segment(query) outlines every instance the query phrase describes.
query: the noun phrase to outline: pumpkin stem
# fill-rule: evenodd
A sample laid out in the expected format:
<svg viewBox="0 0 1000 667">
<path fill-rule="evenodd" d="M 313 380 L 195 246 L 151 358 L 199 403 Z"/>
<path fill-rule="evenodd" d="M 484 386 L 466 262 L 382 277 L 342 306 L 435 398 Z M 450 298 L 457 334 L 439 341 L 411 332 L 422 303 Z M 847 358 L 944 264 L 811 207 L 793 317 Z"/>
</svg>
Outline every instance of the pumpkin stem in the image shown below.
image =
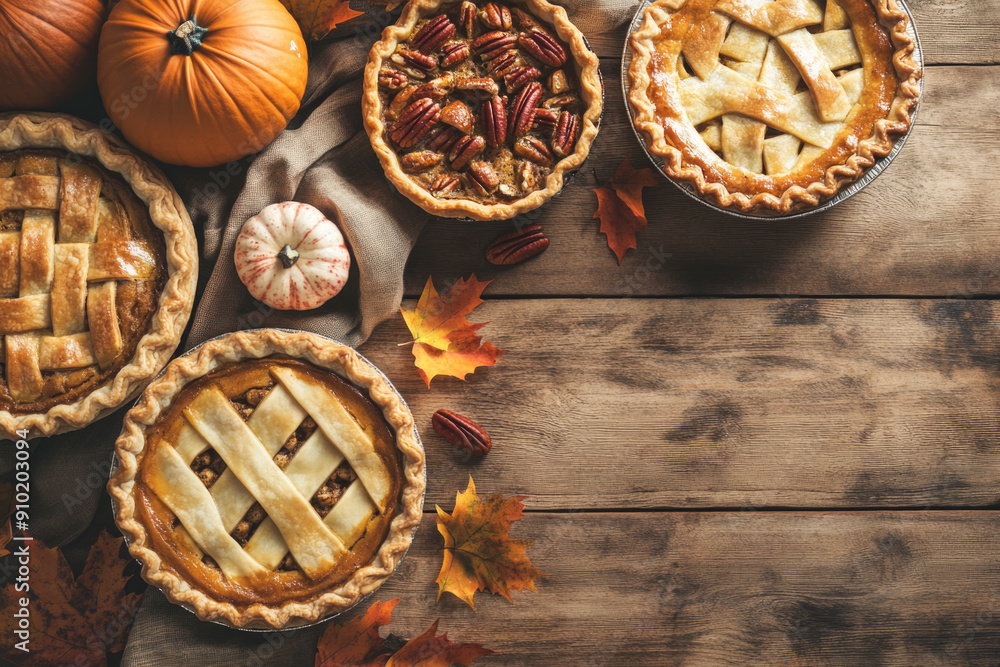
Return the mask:
<svg viewBox="0 0 1000 667">
<path fill-rule="evenodd" d="M 289 269 L 296 263 L 300 256 L 299 252 L 292 248 L 287 243 L 277 255 L 285 269 Z"/>
<path fill-rule="evenodd" d="M 193 14 L 188 20 L 183 22 L 174 30 L 167 33 L 171 51 L 174 54 L 192 55 L 195 49 L 201 45 L 208 30 L 198 25 Z"/>
</svg>

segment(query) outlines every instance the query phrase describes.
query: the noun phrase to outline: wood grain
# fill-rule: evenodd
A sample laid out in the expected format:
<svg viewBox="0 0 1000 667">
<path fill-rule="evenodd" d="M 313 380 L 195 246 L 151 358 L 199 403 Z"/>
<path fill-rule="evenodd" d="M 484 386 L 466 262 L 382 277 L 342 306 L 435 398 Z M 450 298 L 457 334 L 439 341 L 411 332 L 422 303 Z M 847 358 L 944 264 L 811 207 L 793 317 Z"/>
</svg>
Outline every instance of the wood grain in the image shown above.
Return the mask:
<svg viewBox="0 0 1000 667">
<path fill-rule="evenodd" d="M 406 560 L 374 599 L 402 598 L 387 629 L 400 636 L 416 636 L 435 618 L 453 641 L 476 641 L 503 653 L 477 661 L 476 665 L 714 665 L 995 665 L 1000 651 L 1000 516 L 991 512 L 815 513 L 726 512 L 722 513 L 530 514 L 513 528 L 514 536 L 535 541 L 527 553 L 546 574 L 535 593 L 516 595 L 514 606 L 497 597 L 477 594 L 475 612 L 450 595 L 435 603 L 442 544 L 431 515 L 426 516 Z"/>
<path fill-rule="evenodd" d="M 400 317 L 382 326 L 361 350 L 399 386 L 413 410 L 428 453 L 428 504 L 451 502 L 472 473 L 483 492 L 528 493 L 537 509 L 769 507 L 816 508 L 986 506 L 1000 502 L 997 476 L 1000 460 L 1000 310 L 990 301 L 786 299 L 661 299 L 488 300 L 472 319 L 493 322 L 481 333 L 507 352 L 496 368 L 478 370 L 466 384 L 451 378 L 436 379 L 429 391 L 418 377 L 409 348 L 396 346 L 410 339 Z M 440 407 L 458 411 L 481 423 L 493 436 L 493 451 L 481 461 L 467 462 L 432 430 L 429 417 Z"/>
<path fill-rule="evenodd" d="M 926 64 L 1000 64 L 1000 57 L 996 45 L 996 36 L 1000 29 L 1000 5 L 990 0 L 908 0 L 924 50 Z M 586 33 L 593 49 L 603 58 L 621 59 L 628 22 L 632 19 L 639 2 L 630 3 L 622 2 L 620 11 L 608 11 L 589 7 L 589 2 L 566 3 L 572 18 Z"/>
<path fill-rule="evenodd" d="M 430 224 L 421 237 L 409 262 L 406 294 L 418 295 L 428 275 L 494 278 L 493 295 L 537 295 L 592 296 L 740 294 L 805 295 L 891 294 L 937 296 L 1000 294 L 1000 214 L 995 203 L 996 171 L 1000 156 L 1000 67 L 950 67 L 930 69 L 918 123 L 902 152 L 885 173 L 859 195 L 826 213 L 791 222 L 751 222 L 717 213 L 693 201 L 666 181 L 643 192 L 650 227 L 638 236 L 638 250 L 630 251 L 619 268 L 593 216 L 597 199 L 590 189 L 610 178 L 625 156 L 636 166 L 649 166 L 628 122 L 612 68 L 607 70 L 608 96 L 604 125 L 590 160 L 562 194 L 528 219 L 543 223 L 553 243 L 543 255 L 513 269 L 485 269 L 482 254 L 492 238 L 511 225 L 440 221 Z"/>
</svg>

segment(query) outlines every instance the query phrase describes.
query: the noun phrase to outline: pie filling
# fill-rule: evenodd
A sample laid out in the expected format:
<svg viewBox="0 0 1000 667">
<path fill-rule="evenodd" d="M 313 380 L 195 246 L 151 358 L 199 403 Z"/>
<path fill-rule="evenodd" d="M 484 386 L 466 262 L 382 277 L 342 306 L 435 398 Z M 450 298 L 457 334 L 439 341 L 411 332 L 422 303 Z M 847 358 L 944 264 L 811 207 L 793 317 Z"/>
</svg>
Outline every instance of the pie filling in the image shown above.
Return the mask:
<svg viewBox="0 0 1000 667">
<path fill-rule="evenodd" d="M 676 8 L 660 26 L 655 55 L 647 67 L 651 80 L 649 94 L 669 142 L 681 150 L 686 161 L 701 166 L 707 180 L 725 183 L 731 192 L 780 194 L 789 188 L 821 181 L 829 167 L 844 163 L 857 150 L 859 141 L 872 135 L 876 122 L 889 116 L 900 83 L 892 65 L 893 47 L 869 0 L 677 0 L 659 3 Z"/>
<path fill-rule="evenodd" d="M 136 514 L 151 536 L 153 550 L 163 558 L 163 566 L 215 599 L 241 606 L 306 600 L 347 580 L 357 570 L 372 562 L 396 515 L 402 490 L 401 458 L 391 429 L 370 399 L 338 376 L 297 360 L 275 357 L 239 363 L 188 384 L 173 401 L 168 411 L 147 432 L 135 490 Z"/>
<path fill-rule="evenodd" d="M 393 55 L 385 61 L 378 80 L 386 141 L 400 157 L 401 168 L 412 180 L 440 200 L 467 199 L 487 205 L 512 203 L 546 187 L 546 180 L 556 163 L 575 152 L 585 108 L 570 48 L 550 29 L 522 10 L 497 3 L 455 3 L 448 12 L 418 21 L 409 40 L 398 45 Z"/>
<path fill-rule="evenodd" d="M 164 238 L 151 222 L 147 208 L 124 181 L 95 162 L 75 154 L 53 150 L 24 149 L 0 154 L 0 338 L 0 409 L 15 413 L 44 412 L 57 404 L 70 403 L 106 384 L 130 361 L 155 312 L 166 277 Z"/>
</svg>

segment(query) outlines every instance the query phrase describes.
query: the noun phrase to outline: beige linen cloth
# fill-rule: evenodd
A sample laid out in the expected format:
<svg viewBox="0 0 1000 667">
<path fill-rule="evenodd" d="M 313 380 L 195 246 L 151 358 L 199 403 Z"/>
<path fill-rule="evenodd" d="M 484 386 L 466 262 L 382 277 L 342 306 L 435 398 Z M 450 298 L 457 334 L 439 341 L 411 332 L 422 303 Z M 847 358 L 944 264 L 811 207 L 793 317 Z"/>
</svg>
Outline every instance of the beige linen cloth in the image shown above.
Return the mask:
<svg viewBox="0 0 1000 667">
<path fill-rule="evenodd" d="M 207 339 L 231 331 L 265 326 L 303 329 L 325 334 L 354 346 L 366 340 L 375 326 L 397 312 L 403 290 L 403 271 L 410 252 L 428 216 L 393 190 L 371 149 L 361 121 L 361 78 L 369 49 L 383 27 L 399 16 L 356 0 L 350 6 L 367 14 L 311 49 L 308 87 L 301 111 L 284 133 L 256 157 L 210 170 L 172 168 L 167 171 L 187 205 L 202 239 L 200 294 L 185 347 L 190 348 Z M 276 312 L 253 300 L 237 277 L 233 257 L 236 236 L 245 221 L 268 204 L 288 200 L 308 202 L 339 222 L 354 257 L 352 275 L 345 291 L 319 309 L 302 313 Z M 157 589 L 148 588 L 134 623 L 122 662 L 127 667 L 238 665 L 312 665 L 322 626 L 283 632 L 243 632 L 200 621 L 192 614 L 168 602 Z M 125 409 L 82 431 L 50 438 L 35 449 L 32 456 L 32 532 L 49 546 L 65 545 L 83 532 L 97 511 L 110 512 L 105 489 L 114 441 L 119 433 Z M 635 13 L 639 0 L 564 0 L 573 21 L 590 37 L 612 34 Z M 0 475 L 14 467 L 3 453 Z M 605 86 L 619 86 L 617 76 Z"/>
</svg>

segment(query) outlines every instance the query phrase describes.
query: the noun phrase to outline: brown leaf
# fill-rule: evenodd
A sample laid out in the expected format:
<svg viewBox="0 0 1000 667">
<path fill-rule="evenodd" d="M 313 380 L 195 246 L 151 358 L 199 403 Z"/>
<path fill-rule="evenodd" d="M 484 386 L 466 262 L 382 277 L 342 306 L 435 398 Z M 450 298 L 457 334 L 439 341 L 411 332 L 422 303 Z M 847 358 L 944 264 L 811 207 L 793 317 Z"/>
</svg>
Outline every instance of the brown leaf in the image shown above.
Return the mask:
<svg viewBox="0 0 1000 667">
<path fill-rule="evenodd" d="M 451 516 L 437 506 L 437 526 L 445 541 L 444 560 L 436 582 L 439 586 L 438 600 L 445 591 L 452 593 L 474 608 L 473 596 L 478 591 L 488 590 L 505 598 L 512 603 L 511 591 L 535 590 L 534 580 L 545 575 L 533 565 L 525 552 L 531 542 L 512 539 L 509 535 L 513 522 L 522 519 L 524 505 L 520 502 L 526 496 L 517 496 L 506 499 L 500 494 L 482 500 L 476 493 L 474 483 L 470 475 L 468 489 L 457 495 L 455 508 Z"/>
<path fill-rule="evenodd" d="M 296 20 L 308 41 L 319 41 L 340 24 L 364 13 L 350 9 L 348 0 L 280 0 Z"/>
<path fill-rule="evenodd" d="M 28 597 L 29 653 L 18 650 L 16 644 L 19 639 L 5 641 L 0 648 L 0 656 L 15 664 L 27 664 L 40 666 L 73 664 L 88 665 L 106 665 L 106 653 L 121 650 L 142 596 L 123 592 L 127 579 L 123 573 L 125 561 L 118 556 L 122 540 L 103 533 L 92 548 L 80 577 L 75 580 L 68 564 L 58 548 L 49 549 L 37 540 L 16 543 L 29 545 L 29 592 L 15 590 L 16 580 L 7 584 L 0 594 L 0 614 L 9 620 L 22 608 L 21 599 Z"/>
<path fill-rule="evenodd" d="M 364 614 L 356 616 L 346 623 L 331 623 L 318 641 L 315 667 L 419 667 L 449 667 L 454 664 L 469 665 L 475 658 L 495 652 L 478 644 L 453 644 L 447 637 L 447 633 L 437 636 L 437 620 L 427 632 L 407 642 L 395 654 L 388 646 L 392 644 L 398 645 L 396 637 L 382 638 L 379 629 L 390 622 L 392 611 L 400 600 L 396 599 L 388 602 L 374 603 Z"/>
<path fill-rule="evenodd" d="M 613 178 L 606 184 L 594 189 L 598 199 L 598 209 L 593 217 L 601 219 L 601 232 L 607 235 L 609 247 L 614 251 L 620 264 L 627 250 L 637 248 L 636 233 L 646 230 L 647 221 L 642 200 L 642 188 L 656 185 L 659 179 L 655 172 L 648 168 L 632 170 L 627 157 L 617 170 Z"/>
<path fill-rule="evenodd" d="M 414 340 L 413 351 L 415 363 L 428 386 L 433 378 L 439 375 L 453 376 L 463 380 L 480 366 L 494 366 L 504 351 L 496 348 L 488 341 L 483 341 L 477 331 L 487 323 L 470 323 L 465 317 L 484 302 L 479 298 L 490 281 L 479 282 L 473 274 L 468 281 L 460 279 L 445 295 L 439 295 L 434 286 L 432 277 L 428 279 L 423 292 L 414 310 L 410 311 L 401 308 L 401 312 Z"/>
</svg>

